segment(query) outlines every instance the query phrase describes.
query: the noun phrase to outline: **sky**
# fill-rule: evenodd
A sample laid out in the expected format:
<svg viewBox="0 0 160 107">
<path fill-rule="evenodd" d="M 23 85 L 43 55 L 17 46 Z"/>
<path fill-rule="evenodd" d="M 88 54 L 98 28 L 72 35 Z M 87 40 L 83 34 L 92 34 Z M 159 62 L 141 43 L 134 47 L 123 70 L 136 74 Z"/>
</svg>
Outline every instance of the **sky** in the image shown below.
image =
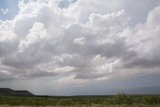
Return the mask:
<svg viewBox="0 0 160 107">
<path fill-rule="evenodd" d="M 114 94 L 113 89 L 132 89 L 146 87 L 160 87 L 160 17 L 160 0 L 79 0 L 4 0 L 0 0 L 0 87 L 6 87 L 18 90 L 27 90 L 39 95 L 101 95 Z"/>
</svg>

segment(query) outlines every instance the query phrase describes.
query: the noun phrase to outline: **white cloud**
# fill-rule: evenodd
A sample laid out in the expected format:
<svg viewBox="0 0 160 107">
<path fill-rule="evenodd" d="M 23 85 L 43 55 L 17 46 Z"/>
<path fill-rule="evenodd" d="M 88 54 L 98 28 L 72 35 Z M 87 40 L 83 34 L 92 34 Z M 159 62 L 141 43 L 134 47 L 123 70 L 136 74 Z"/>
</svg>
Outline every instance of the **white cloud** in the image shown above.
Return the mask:
<svg viewBox="0 0 160 107">
<path fill-rule="evenodd" d="M 8 14 L 9 10 L 10 9 L 0 9 L 1 13 L 4 15 Z"/>
<path fill-rule="evenodd" d="M 22 39 L 19 44 L 19 50 L 23 52 L 24 49 L 31 46 L 31 45 L 35 44 L 40 41 L 44 39 L 45 39 L 45 38 L 47 35 L 47 31 L 44 29 L 43 24 L 39 23 L 35 23 L 33 26 L 33 28 L 28 32 L 30 33 L 26 35 L 25 39 Z"/>
<path fill-rule="evenodd" d="M 80 38 L 73 39 L 75 40 L 72 42 L 76 43 L 74 44 L 85 45 L 85 38 L 84 37 L 80 37 Z"/>
<path fill-rule="evenodd" d="M 51 76 L 61 81 L 69 80 L 73 82 L 74 80 L 80 83 L 89 80 L 111 79 L 119 75 L 126 76 L 126 74 L 132 74 L 136 75 L 136 73 L 153 71 L 154 68 L 159 69 L 160 61 L 160 44 L 159 40 L 160 28 L 160 6 L 155 7 L 153 10 L 147 12 L 148 16 L 144 24 L 136 22 L 133 27 L 130 24 L 133 19 L 131 14 L 128 14 L 128 11 L 124 5 L 124 1 L 106 0 L 94 1 L 96 0 L 79 0 L 71 4 L 66 9 L 58 7 L 58 1 L 52 1 L 32 0 L 28 3 L 20 2 L 20 12 L 13 20 L 5 21 L 0 21 L 0 58 L 1 66 L 6 66 L 5 70 L 0 71 L 3 76 L 2 80 L 14 79 L 15 77 L 28 79 Z M 7 73 L 11 71 L 11 74 Z"/>
</svg>

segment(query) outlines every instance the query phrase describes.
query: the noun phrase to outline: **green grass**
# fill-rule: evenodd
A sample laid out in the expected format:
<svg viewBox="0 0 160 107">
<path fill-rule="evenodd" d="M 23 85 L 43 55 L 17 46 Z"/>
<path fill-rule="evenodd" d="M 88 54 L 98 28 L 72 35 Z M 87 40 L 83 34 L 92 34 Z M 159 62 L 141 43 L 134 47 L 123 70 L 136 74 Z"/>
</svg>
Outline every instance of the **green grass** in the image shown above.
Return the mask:
<svg viewBox="0 0 160 107">
<path fill-rule="evenodd" d="M 24 106 L 20 105 L 18 106 L 4 105 L 0 105 L 0 107 L 160 107 L 160 105 L 141 105 L 135 104 L 137 105 L 88 105 L 90 106 L 85 105 L 81 105 L 67 106 L 59 106 L 61 105 L 53 106 L 31 106 L 33 105 L 28 106 Z"/>
<path fill-rule="evenodd" d="M 26 106 L 55 106 L 59 107 L 63 106 L 68 107 L 160 107 L 160 96 L 158 95 L 133 95 L 117 94 L 119 95 L 109 96 L 88 96 L 66 97 L 41 97 L 43 96 L 39 97 L 37 96 L 33 97 L 7 96 L 0 96 L 0 103 L 1 107 L 17 106 L 23 105 Z"/>
</svg>

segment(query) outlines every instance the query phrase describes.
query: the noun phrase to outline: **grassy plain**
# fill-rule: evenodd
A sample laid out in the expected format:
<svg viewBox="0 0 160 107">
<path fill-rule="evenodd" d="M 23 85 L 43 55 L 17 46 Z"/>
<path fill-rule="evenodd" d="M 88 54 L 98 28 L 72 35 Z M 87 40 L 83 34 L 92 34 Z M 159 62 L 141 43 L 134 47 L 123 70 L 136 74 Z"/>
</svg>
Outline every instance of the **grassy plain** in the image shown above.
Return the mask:
<svg viewBox="0 0 160 107">
<path fill-rule="evenodd" d="M 117 94 L 119 95 L 105 96 L 77 96 L 65 97 L 61 97 L 51 96 L 53 97 L 47 96 L 34 96 L 30 97 L 16 96 L 0 96 L 0 107 L 8 107 L 12 106 L 17 107 L 54 107 L 160 107 L 160 95 L 133 95 Z"/>
</svg>

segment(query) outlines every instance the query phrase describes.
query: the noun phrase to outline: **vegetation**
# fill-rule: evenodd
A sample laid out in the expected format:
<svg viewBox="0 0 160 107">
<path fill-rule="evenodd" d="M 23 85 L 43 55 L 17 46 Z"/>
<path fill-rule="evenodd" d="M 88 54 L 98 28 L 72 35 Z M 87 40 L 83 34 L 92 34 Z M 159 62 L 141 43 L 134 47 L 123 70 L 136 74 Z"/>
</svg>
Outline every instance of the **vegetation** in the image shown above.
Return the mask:
<svg viewBox="0 0 160 107">
<path fill-rule="evenodd" d="M 23 105 L 27 106 L 31 105 L 38 106 L 45 106 L 50 105 L 55 106 L 59 105 L 60 106 L 78 106 L 82 105 L 87 106 L 98 105 L 98 107 L 103 107 L 109 105 L 111 105 L 117 107 L 119 107 L 115 105 L 119 105 L 120 107 L 125 105 L 125 107 L 127 107 L 133 105 L 141 105 L 136 107 L 143 107 L 147 105 L 153 105 L 157 107 L 160 107 L 160 106 L 157 105 L 160 105 L 160 95 L 127 95 L 122 93 L 122 94 L 115 95 L 111 96 L 83 96 L 65 97 L 58 97 L 40 96 L 25 97 L 19 96 L 0 96 L 0 105 L 9 105 L 14 106 Z"/>
</svg>

